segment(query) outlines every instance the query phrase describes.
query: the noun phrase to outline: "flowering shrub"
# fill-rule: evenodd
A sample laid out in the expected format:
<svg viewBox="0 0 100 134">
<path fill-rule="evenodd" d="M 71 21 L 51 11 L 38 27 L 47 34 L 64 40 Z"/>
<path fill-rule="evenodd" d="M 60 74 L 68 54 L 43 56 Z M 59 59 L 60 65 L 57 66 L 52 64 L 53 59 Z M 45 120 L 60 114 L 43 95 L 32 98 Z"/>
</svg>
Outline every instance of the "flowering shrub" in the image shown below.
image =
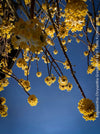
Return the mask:
<svg viewBox="0 0 100 134">
<path fill-rule="evenodd" d="M 32 62 L 36 61 L 37 70 L 36 75 L 37 77 L 41 77 L 42 73 L 39 69 L 38 61 L 43 60 L 47 66 L 48 74 L 44 79 L 44 81 L 49 87 L 57 80 L 59 85 L 59 89 L 63 91 L 64 90 L 70 91 L 74 89 L 73 85 L 67 77 L 67 76 L 63 74 L 63 70 L 60 65 L 61 64 L 66 70 L 71 72 L 72 76 L 76 83 L 83 97 L 78 104 L 79 113 L 83 114 L 83 118 L 87 121 L 88 120 L 95 120 L 97 116 L 94 103 L 89 99 L 87 99 L 83 90 L 77 78 L 73 69 L 74 65 L 71 62 L 67 54 L 67 45 L 72 44 L 72 40 L 75 39 L 77 43 L 83 43 L 88 48 L 83 52 L 83 56 L 87 58 L 88 63 L 87 68 L 87 74 L 92 74 L 96 67 L 100 71 L 100 53 L 95 51 L 98 46 L 95 41 L 96 34 L 100 35 L 100 31 L 97 30 L 97 27 L 100 26 L 100 14 L 99 7 L 96 9 L 95 5 L 93 0 L 91 0 L 91 5 L 93 8 L 93 14 L 88 9 L 88 4 L 85 2 L 88 0 L 67 0 L 63 1 L 55 0 L 49 2 L 47 0 L 43 3 L 36 0 L 22 0 L 24 1 L 16 0 L 17 1 L 5 0 L 6 1 L 1 0 L 0 3 L 0 93 L 9 83 L 8 78 L 10 77 L 16 80 L 18 83 L 24 90 L 27 94 L 29 96 L 27 100 L 30 106 L 36 106 L 38 103 L 38 98 L 34 95 L 30 95 L 29 92 L 31 88 L 29 78 L 30 70 Z M 6 117 L 8 108 L 5 104 L 7 100 L 3 97 L 0 97 L 0 113 L 1 117 Z M 26 77 L 26 81 L 22 78 L 17 78 L 15 74 L 12 71 L 14 63 L 19 68 L 23 70 Z M 58 44 L 61 49 L 65 58 L 64 61 L 57 60 L 57 55 L 59 55 L 59 51 L 57 50 Z M 88 38 L 93 31 L 92 39 Z M 23 54 L 21 58 L 18 57 L 20 53 Z M 59 44 L 56 43 L 55 39 L 58 39 Z M 16 11 L 21 11 L 21 15 L 19 12 Z M 53 70 L 56 74 L 55 77 Z M 53 48 L 53 53 L 51 52 Z"/>
</svg>

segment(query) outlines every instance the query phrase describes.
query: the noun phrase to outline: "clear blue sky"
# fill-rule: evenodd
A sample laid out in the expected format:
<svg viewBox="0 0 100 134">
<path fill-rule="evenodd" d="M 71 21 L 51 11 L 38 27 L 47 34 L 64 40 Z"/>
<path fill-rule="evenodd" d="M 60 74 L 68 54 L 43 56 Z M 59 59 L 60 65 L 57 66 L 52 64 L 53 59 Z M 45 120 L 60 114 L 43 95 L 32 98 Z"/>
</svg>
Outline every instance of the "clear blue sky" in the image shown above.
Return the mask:
<svg viewBox="0 0 100 134">
<path fill-rule="evenodd" d="M 35 107 L 31 107 L 27 102 L 27 95 L 21 87 L 14 80 L 10 78 L 9 81 L 10 83 L 8 87 L 6 87 L 4 91 L 2 91 L 1 95 L 7 99 L 8 112 L 8 116 L 5 118 L 1 118 L 0 116 L 0 134 L 70 134 L 99 134 L 100 132 L 100 117 L 95 121 L 94 122 L 90 121 L 86 122 L 82 117 L 77 108 L 78 103 L 82 96 L 69 71 L 64 70 L 64 74 L 68 77 L 69 82 L 73 83 L 73 88 L 71 92 L 63 91 L 60 90 L 56 81 L 52 86 L 48 87 L 44 82 L 44 78 L 47 76 L 46 65 L 42 63 L 44 62 L 42 61 L 39 62 L 39 66 L 40 72 L 41 70 L 43 74 L 41 78 L 37 78 L 35 74 L 36 72 L 36 64 L 32 64 L 31 68 L 31 73 L 29 77 L 31 84 L 31 89 L 29 93 L 31 94 L 35 94 L 37 97 L 39 101 L 38 105 Z M 68 47 L 68 55 L 73 65 L 76 65 L 75 69 L 77 77 L 86 95 L 86 97 L 92 99 L 95 104 L 96 104 L 96 82 L 95 73 L 94 71 L 92 75 L 87 75 L 86 71 L 87 69 L 87 61 L 85 56 L 84 58 L 83 52 L 86 51 L 86 46 L 82 44 L 77 44 L 74 40 Z M 13 68 L 13 72 L 17 75 L 18 78 L 22 78 L 24 76 L 22 71 L 16 67 L 16 64 Z M 61 53 L 59 48 L 58 47 L 59 54 L 56 59 L 64 60 L 64 58 Z"/>
</svg>

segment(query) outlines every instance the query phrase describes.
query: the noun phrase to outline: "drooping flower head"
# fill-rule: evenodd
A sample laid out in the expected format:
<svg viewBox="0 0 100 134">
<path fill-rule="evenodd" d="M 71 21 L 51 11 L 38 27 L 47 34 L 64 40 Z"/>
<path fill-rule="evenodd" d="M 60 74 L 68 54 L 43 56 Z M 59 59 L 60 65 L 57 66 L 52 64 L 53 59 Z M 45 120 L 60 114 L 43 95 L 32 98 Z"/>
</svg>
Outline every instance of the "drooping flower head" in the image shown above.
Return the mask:
<svg viewBox="0 0 100 134">
<path fill-rule="evenodd" d="M 87 121 L 88 120 L 93 120 L 94 121 L 95 120 L 97 116 L 96 117 L 95 106 L 93 102 L 91 102 L 93 101 L 87 98 L 84 98 L 80 100 L 78 104 L 78 108 L 81 114 L 83 114 L 83 118 Z"/>
</svg>

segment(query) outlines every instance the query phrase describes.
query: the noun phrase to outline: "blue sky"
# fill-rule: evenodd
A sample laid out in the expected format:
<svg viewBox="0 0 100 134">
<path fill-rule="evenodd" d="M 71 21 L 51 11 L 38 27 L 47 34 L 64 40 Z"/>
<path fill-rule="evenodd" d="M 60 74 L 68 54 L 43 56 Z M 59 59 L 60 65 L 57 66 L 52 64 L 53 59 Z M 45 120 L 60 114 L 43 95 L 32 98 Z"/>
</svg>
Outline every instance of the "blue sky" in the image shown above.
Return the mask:
<svg viewBox="0 0 100 134">
<path fill-rule="evenodd" d="M 82 97 L 80 92 L 70 73 L 70 71 L 63 70 L 64 73 L 67 77 L 69 81 L 73 84 L 73 88 L 71 92 L 63 91 L 60 90 L 57 81 L 52 85 L 49 88 L 44 82 L 44 78 L 47 76 L 46 65 L 42 63 L 44 62 L 40 60 L 39 65 L 39 69 L 43 74 L 41 78 L 37 78 L 35 72 L 36 74 L 36 65 L 34 61 L 31 67 L 31 72 L 29 77 L 31 84 L 31 89 L 29 93 L 31 94 L 35 94 L 37 97 L 39 101 L 38 105 L 35 107 L 31 107 L 27 102 L 27 98 L 28 98 L 27 94 L 25 94 L 24 90 L 18 85 L 16 81 L 10 78 L 9 81 L 10 83 L 8 87 L 6 87 L 4 91 L 2 91 L 1 95 L 7 99 L 8 112 L 8 116 L 5 118 L 1 118 L 0 116 L 0 134 L 68 134 L 66 133 L 75 134 L 99 134 L 100 132 L 100 117 L 95 121 L 94 122 L 90 121 L 85 121 L 82 117 L 77 108 L 78 103 L 79 101 Z M 95 104 L 96 104 L 96 80 L 95 73 L 94 71 L 92 75 L 87 75 L 86 70 L 87 72 L 87 62 L 86 58 L 83 54 L 86 50 L 86 46 L 82 44 L 83 43 L 77 44 L 74 39 L 73 42 L 67 47 L 68 49 L 68 55 L 73 65 L 76 65 L 75 69 L 76 73 L 76 77 L 77 77 L 84 91 L 87 98 L 92 99 Z M 23 77 L 24 75 L 23 71 L 19 69 L 14 64 L 13 71 L 19 79 Z M 59 47 L 58 45 L 57 47 L 59 54 L 56 58 L 64 61 L 65 60 L 63 56 Z M 58 44 L 57 40 L 56 43 Z"/>
</svg>

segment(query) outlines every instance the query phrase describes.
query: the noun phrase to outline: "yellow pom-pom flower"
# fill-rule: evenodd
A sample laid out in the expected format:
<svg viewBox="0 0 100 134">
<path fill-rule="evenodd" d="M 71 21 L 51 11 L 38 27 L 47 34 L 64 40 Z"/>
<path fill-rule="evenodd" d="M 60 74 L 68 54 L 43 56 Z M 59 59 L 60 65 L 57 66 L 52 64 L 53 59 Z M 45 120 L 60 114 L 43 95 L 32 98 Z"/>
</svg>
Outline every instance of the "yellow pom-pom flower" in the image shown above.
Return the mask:
<svg viewBox="0 0 100 134">
<path fill-rule="evenodd" d="M 95 67 L 91 65 L 89 65 L 87 70 L 87 74 L 92 74 L 95 69 Z"/>
<path fill-rule="evenodd" d="M 66 85 L 68 82 L 68 80 L 66 76 L 61 76 L 63 77 L 59 77 L 58 82 L 60 85 Z"/>
<path fill-rule="evenodd" d="M 37 77 L 41 77 L 42 75 L 42 73 L 41 72 L 37 72 L 36 75 Z"/>
<path fill-rule="evenodd" d="M 96 53 L 92 58 L 91 56 L 91 60 L 89 61 L 91 61 L 91 65 L 94 67 L 95 67 L 99 68 L 97 69 L 100 70 L 100 53 Z"/>
<path fill-rule="evenodd" d="M 30 95 L 28 98 L 28 103 L 32 106 L 36 106 L 38 102 L 38 100 L 36 96 L 34 95 Z"/>
<path fill-rule="evenodd" d="M 49 86 L 51 86 L 52 82 L 52 80 L 50 76 L 47 76 L 44 81 L 45 81 L 45 83 Z"/>
<path fill-rule="evenodd" d="M 95 109 L 95 106 L 93 102 L 91 102 L 93 101 L 87 98 L 84 98 L 80 100 L 78 104 L 78 108 L 81 114 L 88 115 L 93 113 Z"/>
<path fill-rule="evenodd" d="M 58 54 L 58 50 L 55 49 L 53 52 L 55 56 L 56 55 Z"/>
<path fill-rule="evenodd" d="M 65 88 L 67 91 L 71 91 L 73 87 L 74 86 L 70 83 L 68 83 Z"/>
<path fill-rule="evenodd" d="M 86 50 L 84 53 L 84 56 L 88 56 L 89 54 L 88 50 L 87 52 Z"/>
</svg>

